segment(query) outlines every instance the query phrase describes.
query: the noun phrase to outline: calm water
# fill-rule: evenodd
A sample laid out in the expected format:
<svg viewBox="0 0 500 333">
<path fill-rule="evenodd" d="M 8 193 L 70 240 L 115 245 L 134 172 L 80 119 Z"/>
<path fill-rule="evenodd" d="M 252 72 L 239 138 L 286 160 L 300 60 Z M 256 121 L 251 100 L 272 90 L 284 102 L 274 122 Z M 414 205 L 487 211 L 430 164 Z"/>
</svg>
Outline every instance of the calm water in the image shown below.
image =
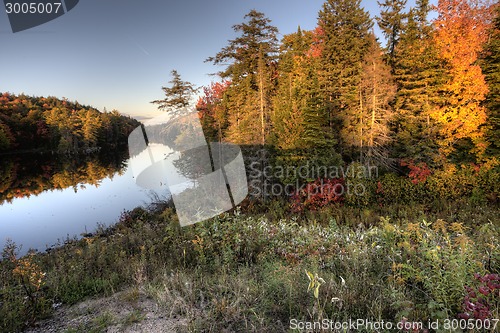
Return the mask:
<svg viewBox="0 0 500 333">
<path fill-rule="evenodd" d="M 9 157 L 0 156 L 0 247 L 1 249 L 9 238 L 22 247 L 22 254 L 32 247 L 41 251 L 61 240 L 94 231 L 98 224 L 109 225 L 115 223 L 123 211 L 146 205 L 152 201 L 152 191 L 164 199 L 169 196 L 167 185 L 160 181 L 153 190 L 141 188 L 136 184 L 130 164 L 134 164 L 123 155 L 104 156 L 66 159 L 51 156 L 45 157 L 37 155 Z"/>
</svg>

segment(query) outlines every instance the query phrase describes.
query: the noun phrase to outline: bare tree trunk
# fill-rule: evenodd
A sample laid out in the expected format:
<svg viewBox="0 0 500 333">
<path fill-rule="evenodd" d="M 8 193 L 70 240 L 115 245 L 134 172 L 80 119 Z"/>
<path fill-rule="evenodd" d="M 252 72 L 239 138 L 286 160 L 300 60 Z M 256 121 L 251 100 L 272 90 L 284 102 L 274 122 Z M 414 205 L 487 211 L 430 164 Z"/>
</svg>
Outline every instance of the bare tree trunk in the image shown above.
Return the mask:
<svg viewBox="0 0 500 333">
<path fill-rule="evenodd" d="M 373 148 L 374 150 L 374 135 L 376 118 L 377 98 L 377 83 L 374 75 L 373 81 L 372 104 L 371 126 L 370 135 L 370 153 L 371 155 Z M 373 63 L 373 73 L 376 73 L 376 64 L 374 60 Z"/>
<path fill-rule="evenodd" d="M 264 107 L 264 94 L 262 72 L 262 68 L 260 71 L 260 108 L 261 128 L 261 135 L 262 145 L 266 144 L 265 143 L 265 126 Z"/>
<path fill-rule="evenodd" d="M 258 61 L 259 88 L 260 108 L 261 133 L 261 144 L 264 145 L 265 143 L 265 120 L 266 122 L 265 115 L 265 107 L 264 84 L 264 76 L 265 64 L 262 52 L 262 49 L 259 50 Z"/>
<path fill-rule="evenodd" d="M 363 96 L 361 86 L 360 89 L 359 95 L 360 105 L 360 139 L 359 137 L 360 143 L 360 163 L 363 163 L 363 115 Z"/>
</svg>

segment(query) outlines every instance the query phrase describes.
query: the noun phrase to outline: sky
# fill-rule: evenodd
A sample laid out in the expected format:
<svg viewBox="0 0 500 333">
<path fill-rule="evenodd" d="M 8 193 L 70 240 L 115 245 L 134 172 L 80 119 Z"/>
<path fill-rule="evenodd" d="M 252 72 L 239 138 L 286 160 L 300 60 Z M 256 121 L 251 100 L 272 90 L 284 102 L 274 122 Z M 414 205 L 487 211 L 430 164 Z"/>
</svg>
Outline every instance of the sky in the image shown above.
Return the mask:
<svg viewBox="0 0 500 333">
<path fill-rule="evenodd" d="M 30 95 L 64 97 L 99 109 L 116 110 L 140 119 L 149 118 L 156 114 L 156 106 L 149 101 L 160 99 L 164 96 L 160 87 L 168 85 L 171 70 L 176 69 L 184 80 L 190 81 L 200 87 L 218 79 L 209 75 L 220 69 L 203 60 L 214 55 L 236 36 L 231 26 L 243 22 L 244 15 L 253 9 L 263 12 L 280 31 L 280 36 L 297 31 L 297 26 L 310 31 L 316 26 L 318 13 L 325 0 L 187 0 L 183 1 L 161 0 L 81 0 L 77 6 L 59 18 L 34 28 L 13 34 L 5 11 L 0 10 L 0 92 L 23 93 Z M 374 18 L 379 12 L 376 0 L 363 0 L 362 4 Z M 409 0 L 409 6 L 415 1 Z"/>
</svg>

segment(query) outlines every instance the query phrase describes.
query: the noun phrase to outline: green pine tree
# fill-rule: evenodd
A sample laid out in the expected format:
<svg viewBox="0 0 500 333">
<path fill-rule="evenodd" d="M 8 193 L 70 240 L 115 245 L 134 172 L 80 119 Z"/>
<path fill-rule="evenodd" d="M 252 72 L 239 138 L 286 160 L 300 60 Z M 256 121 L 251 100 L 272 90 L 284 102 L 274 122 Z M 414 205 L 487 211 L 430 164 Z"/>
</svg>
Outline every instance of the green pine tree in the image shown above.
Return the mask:
<svg viewBox="0 0 500 333">
<path fill-rule="evenodd" d="M 500 156 L 500 6 L 497 2 L 495 9 L 495 17 L 488 41 L 484 49 L 484 56 L 480 63 L 488 85 L 489 91 L 484 104 L 486 106 L 488 113 L 488 122 L 487 139 L 489 143 L 488 154 L 494 156 Z"/>
<path fill-rule="evenodd" d="M 233 29 L 239 36 L 228 42 L 230 43 L 214 56 L 206 60 L 216 65 L 225 65 L 224 69 L 217 74 L 222 78 L 228 80 L 232 83 L 228 88 L 225 96 L 228 100 L 227 104 L 230 111 L 228 119 L 227 140 L 238 143 L 255 144 L 266 144 L 269 140 L 271 109 L 271 101 L 275 88 L 274 76 L 276 69 L 276 62 L 278 50 L 277 33 L 277 28 L 271 25 L 271 21 L 262 13 L 252 9 L 244 18 L 245 22 L 233 26 Z"/>
<path fill-rule="evenodd" d="M 395 48 L 399 41 L 401 33 L 404 28 L 406 15 L 404 11 L 407 1 L 408 0 L 386 0 L 382 3 L 378 2 L 381 11 L 380 16 L 376 18 L 379 26 L 387 40 L 387 46 L 388 62 L 393 68 Z"/>
<path fill-rule="evenodd" d="M 273 143 L 281 149 L 297 149 L 304 148 L 304 117 L 306 100 L 305 87 L 311 83 L 306 72 L 307 67 L 310 61 L 306 58 L 306 53 L 310 46 L 312 38 L 312 34 L 308 32 L 303 33 L 299 26 L 298 32 L 283 36 L 279 61 L 278 72 L 277 92 L 273 100 L 273 111 L 272 115 L 273 133 Z"/>
<path fill-rule="evenodd" d="M 161 87 L 165 94 L 165 98 L 161 100 L 155 100 L 150 103 L 158 104 L 158 109 L 163 111 L 167 111 L 176 114 L 182 111 L 192 103 L 192 99 L 197 90 L 195 87 L 195 85 L 188 81 L 182 81 L 180 74 L 175 70 L 171 71 L 172 78 L 169 82 L 171 85 L 171 87 Z"/>
<path fill-rule="evenodd" d="M 298 32 L 284 36 L 282 41 L 278 72 L 278 86 L 273 105 L 273 124 L 274 144 L 280 149 L 278 155 L 278 163 L 283 163 L 287 168 L 296 167 L 302 169 L 301 174 L 308 179 L 285 178 L 281 181 L 296 184 L 296 180 L 303 181 L 317 177 L 313 172 L 314 167 L 339 164 L 341 160 L 339 155 L 336 151 L 336 141 L 329 126 L 328 117 L 320 87 L 318 74 L 320 66 L 319 53 L 315 52 L 315 44 L 318 39 L 318 31 L 302 31 L 299 26 Z"/>
<path fill-rule="evenodd" d="M 330 130 L 337 135 L 340 127 L 340 142 L 344 156 L 352 160 L 357 153 L 352 149 L 353 143 L 349 141 L 350 132 L 355 130 L 359 112 L 360 95 L 359 90 L 362 73 L 363 60 L 369 48 L 370 43 L 369 39 L 372 22 L 368 13 L 361 6 L 361 0 L 328 0 L 324 4 L 322 9 L 319 13 L 319 26 L 323 34 L 321 54 L 320 74 L 319 78 Z"/>
<path fill-rule="evenodd" d="M 438 59 L 437 51 L 432 42 L 432 27 L 427 18 L 429 8 L 427 0 L 417 1 L 418 7 L 409 11 L 407 24 L 395 49 L 394 58 L 394 76 L 397 86 L 397 92 L 394 103 L 396 115 L 393 124 L 393 130 L 395 134 L 393 157 L 432 163 L 438 156 L 438 147 L 436 141 L 438 129 L 431 119 L 430 112 L 440 104 L 440 95 L 439 88 L 445 79 L 445 74 L 441 63 Z"/>
<path fill-rule="evenodd" d="M 11 145 L 10 132 L 9 128 L 0 120 L 0 151 L 9 149 Z"/>
</svg>

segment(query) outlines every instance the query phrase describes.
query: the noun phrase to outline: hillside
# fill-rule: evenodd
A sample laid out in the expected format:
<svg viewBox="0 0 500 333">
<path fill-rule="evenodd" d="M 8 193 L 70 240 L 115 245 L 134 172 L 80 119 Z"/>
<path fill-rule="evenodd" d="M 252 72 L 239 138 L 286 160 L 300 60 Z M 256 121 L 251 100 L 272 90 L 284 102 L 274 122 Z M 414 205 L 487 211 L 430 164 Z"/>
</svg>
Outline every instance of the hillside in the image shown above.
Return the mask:
<svg viewBox="0 0 500 333">
<path fill-rule="evenodd" d="M 94 108 L 80 103 L 54 97 L 37 97 L 21 94 L 17 95 L 5 92 L 0 94 L 0 152 L 41 151 L 47 151 L 63 153 L 72 153 L 90 151 L 100 148 L 112 148 L 126 144 L 128 135 L 134 128 L 138 126 L 139 122 L 129 117 L 122 115 L 116 110 L 109 112 L 101 112 Z"/>
</svg>

